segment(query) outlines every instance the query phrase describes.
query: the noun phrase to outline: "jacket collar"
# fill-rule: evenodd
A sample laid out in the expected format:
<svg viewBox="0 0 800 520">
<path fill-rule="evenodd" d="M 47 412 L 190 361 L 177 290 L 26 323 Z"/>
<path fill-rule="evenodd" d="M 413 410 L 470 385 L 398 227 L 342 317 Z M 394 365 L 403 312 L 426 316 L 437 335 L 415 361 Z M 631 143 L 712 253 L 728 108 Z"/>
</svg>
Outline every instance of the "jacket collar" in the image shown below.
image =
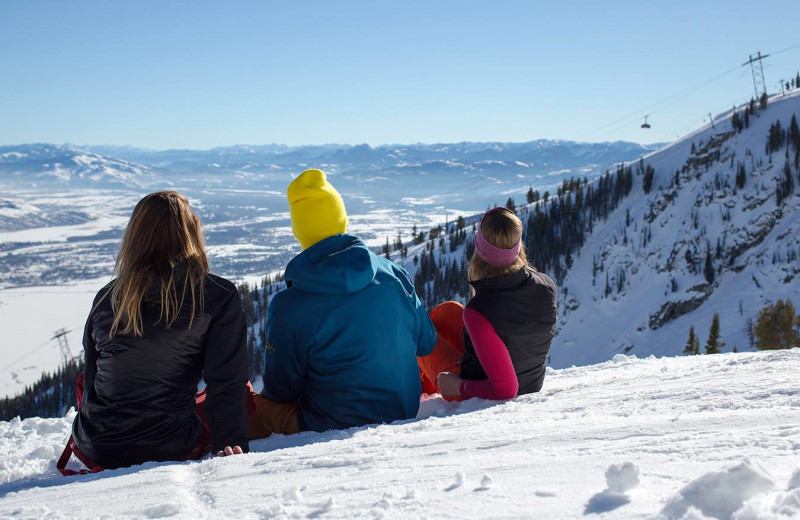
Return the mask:
<svg viewBox="0 0 800 520">
<path fill-rule="evenodd" d="M 160 296 L 161 281 L 164 277 L 168 277 L 171 270 L 176 286 L 186 276 L 187 268 L 187 261 L 182 261 L 175 264 L 171 269 L 163 270 L 156 270 L 153 274 L 151 284 L 147 291 L 146 296 L 149 298 L 156 298 Z"/>
<path fill-rule="evenodd" d="M 489 292 L 509 290 L 525 284 L 530 277 L 529 267 L 526 266 L 512 273 L 508 274 L 469 282 L 471 286 L 475 289 L 476 293 L 480 293 L 485 291 Z"/>
</svg>

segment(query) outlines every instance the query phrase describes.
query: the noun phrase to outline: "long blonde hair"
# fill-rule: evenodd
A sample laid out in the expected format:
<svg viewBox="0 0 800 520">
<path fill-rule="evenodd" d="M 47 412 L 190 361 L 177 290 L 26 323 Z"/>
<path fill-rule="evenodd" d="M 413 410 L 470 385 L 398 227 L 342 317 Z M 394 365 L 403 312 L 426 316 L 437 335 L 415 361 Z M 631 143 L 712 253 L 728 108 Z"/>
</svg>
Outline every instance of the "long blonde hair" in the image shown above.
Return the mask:
<svg viewBox="0 0 800 520">
<path fill-rule="evenodd" d="M 511 249 L 522 239 L 523 227 L 521 220 L 510 210 L 504 208 L 500 210 L 488 212 L 482 219 L 478 230 L 489 243 L 499 248 L 506 249 Z M 507 267 L 499 267 L 491 265 L 479 256 L 476 248 L 468 264 L 468 272 L 469 280 L 473 281 L 500 276 L 518 271 L 526 265 L 530 268 L 523 243 L 513 264 Z"/>
<path fill-rule="evenodd" d="M 199 218 L 193 213 L 185 196 L 175 191 L 161 191 L 147 195 L 141 199 L 134 209 L 126 229 L 115 264 L 116 279 L 111 287 L 111 303 L 114 314 L 110 337 L 118 333 L 142 337 L 143 329 L 141 304 L 145 295 L 156 280 L 160 282 L 159 298 L 160 310 L 158 322 L 163 321 L 168 329 L 175 321 L 188 291 L 191 299 L 191 315 L 189 327 L 191 327 L 197 306 L 202 307 L 203 283 L 208 270 L 208 261 L 206 256 Z M 186 262 L 186 272 L 180 298 L 175 283 L 173 268 L 177 262 Z"/>
</svg>

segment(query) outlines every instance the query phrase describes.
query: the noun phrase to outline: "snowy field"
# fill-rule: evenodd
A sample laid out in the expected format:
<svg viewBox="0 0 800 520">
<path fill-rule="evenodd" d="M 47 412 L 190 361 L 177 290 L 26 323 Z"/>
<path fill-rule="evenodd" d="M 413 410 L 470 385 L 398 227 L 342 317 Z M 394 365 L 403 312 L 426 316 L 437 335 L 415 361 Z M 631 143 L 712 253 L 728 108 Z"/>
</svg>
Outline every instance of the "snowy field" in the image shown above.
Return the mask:
<svg viewBox="0 0 800 520">
<path fill-rule="evenodd" d="M 23 391 L 26 385 L 30 385 L 39 380 L 43 372 L 55 370 L 63 360 L 62 353 L 56 340 L 52 339 L 57 330 L 64 329 L 68 331 L 66 338 L 71 354 L 75 356 L 83 354 L 82 343 L 83 329 L 95 295 L 111 278 L 101 278 L 68 285 L 29 287 L 0 290 L 0 328 L 3 332 L 0 338 L 0 396 L 12 396 Z"/>
<path fill-rule="evenodd" d="M 278 436 L 253 443 L 250 455 L 185 463 L 155 463 L 88 476 L 60 477 L 54 465 L 67 437 L 74 412 L 61 419 L 29 419 L 0 423 L 0 518 L 389 518 L 686 519 L 787 519 L 800 517 L 800 349 L 788 351 L 642 359 L 622 355 L 598 365 L 549 371 L 543 392 L 500 403 L 474 399 L 460 404 L 446 403 L 437 397 L 423 402 L 418 420 L 333 432 Z"/>
</svg>

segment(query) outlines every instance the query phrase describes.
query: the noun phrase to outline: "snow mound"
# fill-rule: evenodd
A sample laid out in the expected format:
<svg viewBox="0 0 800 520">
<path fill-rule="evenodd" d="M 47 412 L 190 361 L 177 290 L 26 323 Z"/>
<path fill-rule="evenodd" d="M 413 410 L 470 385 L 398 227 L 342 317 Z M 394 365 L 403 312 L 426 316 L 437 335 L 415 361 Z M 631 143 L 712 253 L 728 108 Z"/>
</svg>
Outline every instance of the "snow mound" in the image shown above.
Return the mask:
<svg viewBox="0 0 800 520">
<path fill-rule="evenodd" d="M 640 472 L 638 467 L 634 464 L 630 462 L 626 462 L 622 464 L 615 464 L 608 467 L 605 473 L 608 489 L 613 492 L 624 493 L 635 488 L 639 485 L 639 476 Z"/>
<path fill-rule="evenodd" d="M 681 520 L 692 506 L 700 511 L 703 515 L 721 520 L 729 520 L 742 506 L 744 502 L 756 495 L 770 491 L 774 486 L 774 482 L 768 473 L 755 461 L 749 458 L 726 470 L 707 473 L 686 485 L 674 496 L 667 503 L 661 513 L 660 519 L 669 520 Z"/>
</svg>

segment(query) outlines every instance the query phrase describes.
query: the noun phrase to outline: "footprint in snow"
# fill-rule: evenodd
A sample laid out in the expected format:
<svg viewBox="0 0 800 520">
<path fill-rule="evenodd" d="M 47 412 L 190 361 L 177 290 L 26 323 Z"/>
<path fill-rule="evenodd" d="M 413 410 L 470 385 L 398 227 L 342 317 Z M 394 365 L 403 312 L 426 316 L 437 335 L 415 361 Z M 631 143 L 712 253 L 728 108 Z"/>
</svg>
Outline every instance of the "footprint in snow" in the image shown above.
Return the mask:
<svg viewBox="0 0 800 520">
<path fill-rule="evenodd" d="M 318 509 L 307 515 L 307 518 L 316 518 L 321 516 L 331 511 L 335 505 L 333 497 L 329 497 L 328 501 L 324 504 Z"/>
<path fill-rule="evenodd" d="M 148 518 L 164 518 L 176 515 L 183 511 L 183 507 L 179 504 L 173 504 L 162 504 L 150 507 L 144 510 L 144 515 Z"/>
</svg>

